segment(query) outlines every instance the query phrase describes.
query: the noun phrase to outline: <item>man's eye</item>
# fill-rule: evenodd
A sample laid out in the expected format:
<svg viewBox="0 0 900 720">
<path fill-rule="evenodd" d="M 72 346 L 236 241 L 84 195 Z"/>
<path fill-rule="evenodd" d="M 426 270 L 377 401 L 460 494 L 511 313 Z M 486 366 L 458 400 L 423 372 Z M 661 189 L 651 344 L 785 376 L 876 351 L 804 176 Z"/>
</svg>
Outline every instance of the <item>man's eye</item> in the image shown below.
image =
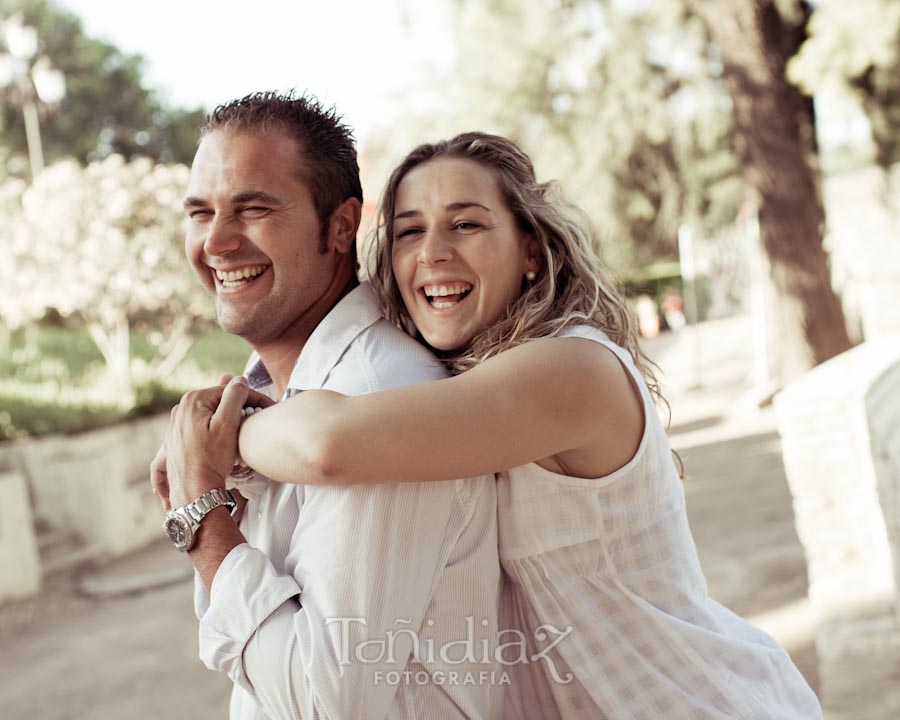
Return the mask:
<svg viewBox="0 0 900 720">
<path fill-rule="evenodd" d="M 204 209 L 194 209 L 190 211 L 189 210 L 188 215 L 190 219 L 201 219 L 212 214 L 210 210 Z"/>
<path fill-rule="evenodd" d="M 265 215 L 269 212 L 269 208 L 260 206 L 249 206 L 240 209 L 241 214 L 246 215 L 253 217 L 257 217 Z"/>
</svg>

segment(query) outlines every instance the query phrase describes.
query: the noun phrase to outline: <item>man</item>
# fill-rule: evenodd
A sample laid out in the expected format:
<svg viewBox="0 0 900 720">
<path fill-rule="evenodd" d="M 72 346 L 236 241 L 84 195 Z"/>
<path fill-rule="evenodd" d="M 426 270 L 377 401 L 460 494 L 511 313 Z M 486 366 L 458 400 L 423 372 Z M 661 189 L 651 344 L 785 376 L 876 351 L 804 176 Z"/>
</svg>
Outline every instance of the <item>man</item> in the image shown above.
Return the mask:
<svg viewBox="0 0 900 720">
<path fill-rule="evenodd" d="M 239 411 L 249 392 L 239 379 L 223 387 L 188 393 L 173 413 L 165 448 L 151 467 L 152 482 L 168 507 L 182 508 L 167 516 L 169 537 L 187 551 L 197 571 L 201 658 L 210 668 L 226 672 L 234 682 L 231 718 L 413 718 L 488 717 L 498 694 L 492 658 L 480 651 L 495 628 L 498 581 L 494 485 L 492 477 L 439 483 L 320 487 L 269 483 L 259 498 L 248 501 L 238 525 L 228 513 L 231 500 L 223 490 L 234 460 Z M 443 377 L 443 371 L 428 351 L 383 319 L 369 285 L 356 281 L 355 244 L 362 198 L 352 134 L 338 119 L 312 99 L 262 93 L 221 106 L 206 121 L 194 162 L 185 205 L 189 218 L 185 249 L 198 277 L 215 299 L 218 320 L 225 330 L 243 337 L 254 349 L 247 372 L 250 386 L 276 400 L 313 387 L 357 394 Z"/>
</svg>

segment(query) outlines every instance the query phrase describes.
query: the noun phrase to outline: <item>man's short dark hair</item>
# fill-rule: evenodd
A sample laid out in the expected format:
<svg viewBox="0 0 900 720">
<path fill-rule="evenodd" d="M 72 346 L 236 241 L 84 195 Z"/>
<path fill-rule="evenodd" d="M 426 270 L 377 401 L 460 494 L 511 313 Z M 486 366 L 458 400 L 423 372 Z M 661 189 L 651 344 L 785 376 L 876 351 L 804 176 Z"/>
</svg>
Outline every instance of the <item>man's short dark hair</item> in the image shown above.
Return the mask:
<svg viewBox="0 0 900 720">
<path fill-rule="evenodd" d="M 218 106 L 207 118 L 201 130 L 201 138 L 216 130 L 246 132 L 261 134 L 276 128 L 280 129 L 297 141 L 301 151 L 298 173 L 300 178 L 309 188 L 321 225 L 322 252 L 325 251 L 328 226 L 331 214 L 346 199 L 355 198 L 362 202 L 363 197 L 353 131 L 336 112 L 334 107 L 326 108 L 314 97 L 306 93 L 296 97 L 293 91 L 284 95 L 269 91 L 250 94 L 242 98 Z"/>
</svg>

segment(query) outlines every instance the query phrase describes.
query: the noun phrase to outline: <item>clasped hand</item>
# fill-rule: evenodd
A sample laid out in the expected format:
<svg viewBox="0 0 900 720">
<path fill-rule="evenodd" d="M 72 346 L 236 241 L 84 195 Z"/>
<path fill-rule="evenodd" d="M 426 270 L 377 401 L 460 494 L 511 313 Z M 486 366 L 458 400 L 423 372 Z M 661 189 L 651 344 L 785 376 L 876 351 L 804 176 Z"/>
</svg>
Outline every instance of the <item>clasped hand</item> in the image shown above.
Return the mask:
<svg viewBox="0 0 900 720">
<path fill-rule="evenodd" d="M 214 387 L 188 392 L 172 410 L 166 440 L 150 464 L 150 479 L 154 493 L 158 495 L 165 510 L 184 505 L 211 489 L 225 486 L 225 479 L 231 472 L 237 456 L 237 442 L 241 419 L 241 409 L 246 405 L 265 408 L 275 403 L 270 398 L 249 388 L 245 378 L 225 375 L 219 381 L 225 383 Z"/>
</svg>

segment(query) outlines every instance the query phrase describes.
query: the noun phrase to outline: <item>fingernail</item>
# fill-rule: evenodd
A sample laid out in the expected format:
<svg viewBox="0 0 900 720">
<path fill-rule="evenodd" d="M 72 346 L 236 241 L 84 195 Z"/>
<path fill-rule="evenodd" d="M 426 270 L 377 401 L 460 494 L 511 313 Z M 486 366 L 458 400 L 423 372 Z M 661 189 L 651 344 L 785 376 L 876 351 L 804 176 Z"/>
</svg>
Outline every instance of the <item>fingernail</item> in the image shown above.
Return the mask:
<svg viewBox="0 0 900 720">
<path fill-rule="evenodd" d="M 230 380 L 230 384 L 240 384 L 246 386 L 249 384 L 246 378 L 242 376 L 236 376 Z"/>
</svg>

